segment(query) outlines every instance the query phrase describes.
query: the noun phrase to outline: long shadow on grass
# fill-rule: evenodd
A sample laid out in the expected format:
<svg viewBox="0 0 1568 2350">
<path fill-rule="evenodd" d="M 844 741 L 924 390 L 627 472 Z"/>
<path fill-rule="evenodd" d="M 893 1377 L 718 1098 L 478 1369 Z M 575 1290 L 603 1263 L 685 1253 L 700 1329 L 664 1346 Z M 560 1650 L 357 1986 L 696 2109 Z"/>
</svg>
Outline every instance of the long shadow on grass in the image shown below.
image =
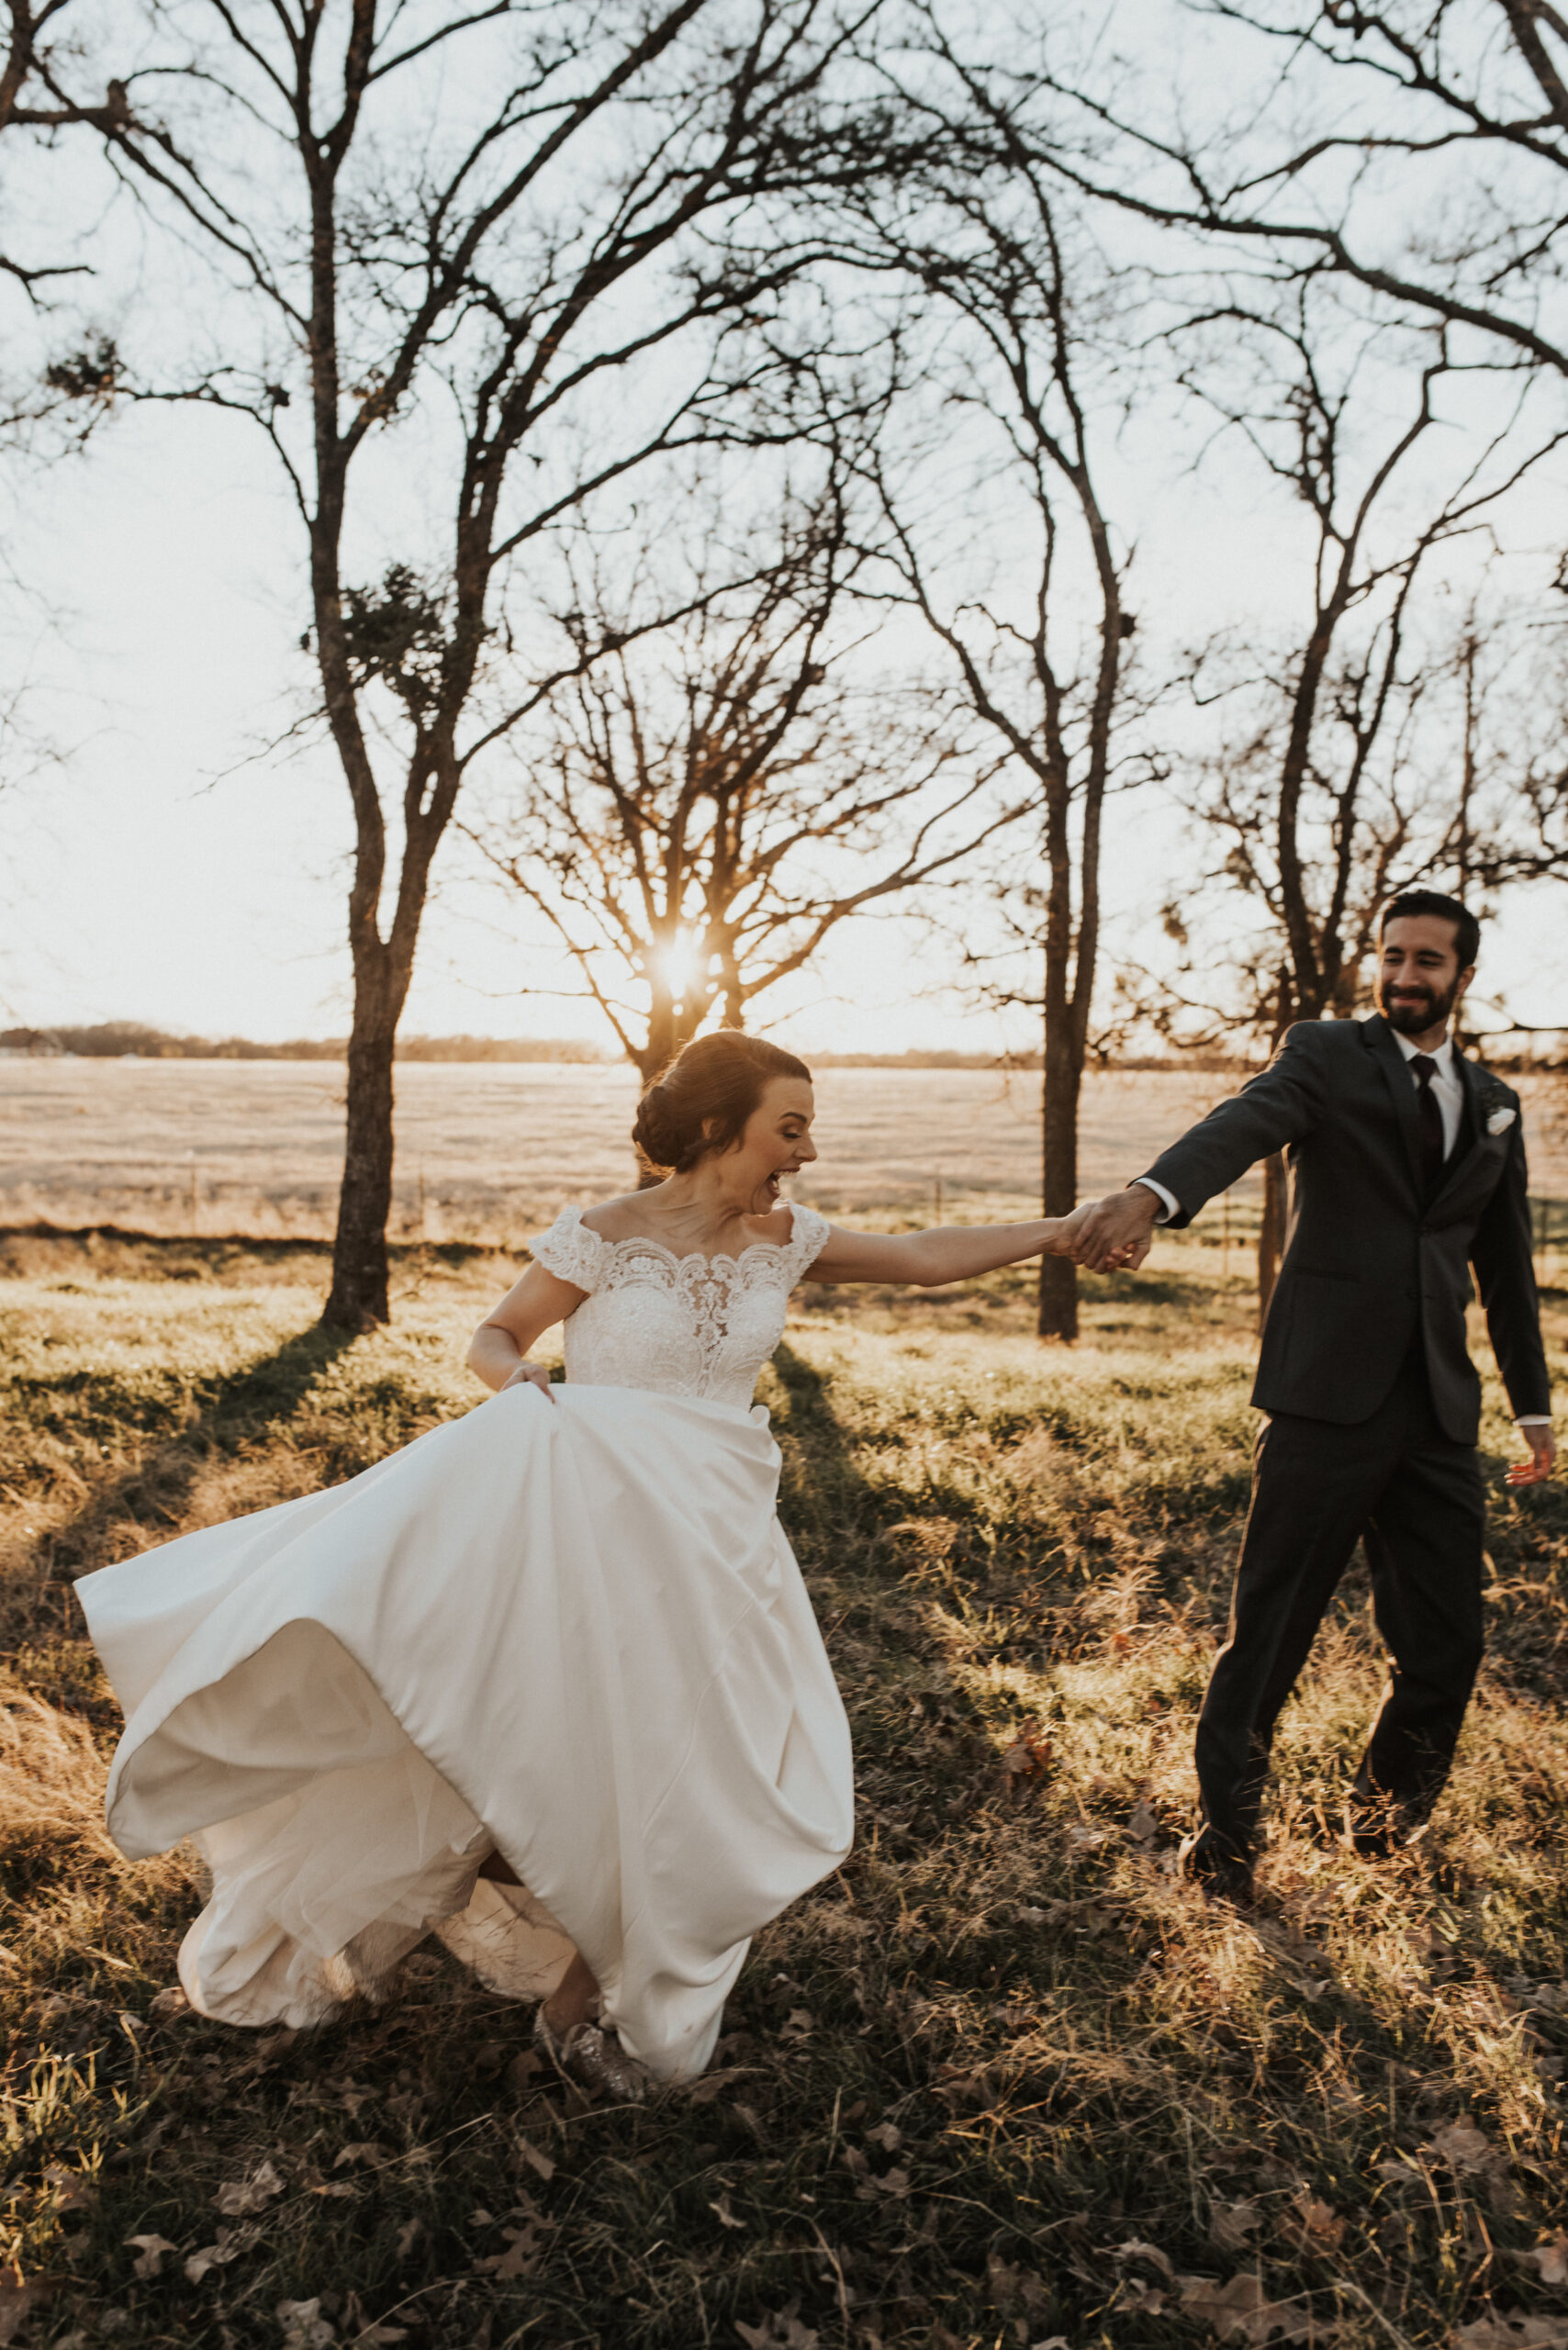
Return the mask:
<svg viewBox="0 0 1568 2350">
<path fill-rule="evenodd" d="M 782 1513 L 798 1549 L 824 1553 L 831 1543 L 841 1548 L 845 1537 L 874 1537 L 889 1516 L 888 1497 L 877 1494 L 859 1470 L 832 1406 L 829 1379 L 787 1345 L 780 1345 L 771 1360 L 789 1402 L 778 1432 L 784 1442 L 785 1464 L 782 1483 Z"/>
<path fill-rule="evenodd" d="M 67 1588 L 79 1575 L 108 1561 L 103 1555 L 111 1528 L 127 1520 L 173 1537 L 200 1473 L 215 1454 L 234 1457 L 249 1443 L 273 1434 L 297 1416 L 338 1357 L 353 1342 L 353 1335 L 313 1326 L 271 1352 L 198 1387 L 196 1414 L 123 1474 L 95 1486 L 76 1513 L 39 1545 L 36 1579 L 30 1592 L 15 1594 L 8 1615 L 24 1610 L 26 1635 L 79 1628 Z"/>
</svg>

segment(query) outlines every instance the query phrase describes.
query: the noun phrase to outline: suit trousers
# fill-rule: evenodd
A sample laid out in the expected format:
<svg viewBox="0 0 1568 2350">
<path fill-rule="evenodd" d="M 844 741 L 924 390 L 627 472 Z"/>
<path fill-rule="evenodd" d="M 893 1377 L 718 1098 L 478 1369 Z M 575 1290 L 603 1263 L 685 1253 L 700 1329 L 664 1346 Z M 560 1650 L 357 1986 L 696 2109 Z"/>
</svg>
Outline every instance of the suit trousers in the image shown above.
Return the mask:
<svg viewBox="0 0 1568 2350">
<path fill-rule="evenodd" d="M 1205 1826 L 1199 1842 L 1219 1861 L 1249 1862 L 1255 1846 L 1275 1726 L 1359 1538 L 1365 1543 L 1378 1629 L 1391 1657 L 1388 1684 L 1352 1788 L 1352 1807 L 1367 1815 L 1393 1807 L 1411 1826 L 1427 1817 L 1447 1775 L 1484 1647 L 1482 1584 L 1484 1501 L 1477 1449 L 1445 1436 L 1433 1410 L 1424 1358 L 1413 1348 L 1383 1404 L 1367 1420 L 1349 1427 L 1285 1413 L 1272 1416 L 1257 1440 L 1252 1496 L 1238 1563 L 1227 1637 L 1213 1669 L 1196 1734 L 1196 1759 Z"/>
</svg>

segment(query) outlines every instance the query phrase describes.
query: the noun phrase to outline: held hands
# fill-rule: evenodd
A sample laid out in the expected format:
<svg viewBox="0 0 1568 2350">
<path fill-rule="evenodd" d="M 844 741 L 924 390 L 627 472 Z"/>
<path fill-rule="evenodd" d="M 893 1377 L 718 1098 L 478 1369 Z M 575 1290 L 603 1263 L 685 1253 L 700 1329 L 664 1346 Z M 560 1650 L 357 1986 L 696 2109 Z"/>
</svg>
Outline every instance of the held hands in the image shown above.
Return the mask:
<svg viewBox="0 0 1568 2350">
<path fill-rule="evenodd" d="M 1095 1217 L 1114 1203 L 1104 1201 L 1090 1201 L 1081 1203 L 1070 1216 L 1059 1220 L 1052 1238 L 1042 1253 L 1075 1259 L 1078 1262 L 1088 1262 L 1084 1251 Z M 1141 1261 L 1141 1256 L 1133 1258 L 1133 1243 L 1126 1242 L 1113 1248 L 1105 1259 L 1105 1269 L 1118 1270 L 1131 1262 Z"/>
<path fill-rule="evenodd" d="M 1081 1265 L 1096 1271 L 1137 1269 L 1148 1255 L 1159 1203 L 1156 1194 L 1145 1185 L 1137 1182 L 1116 1195 L 1081 1205 L 1068 1221 L 1062 1237 L 1069 1244 L 1058 1252 L 1072 1254 Z"/>
<path fill-rule="evenodd" d="M 1556 1450 L 1553 1432 L 1550 1425 L 1537 1424 L 1521 1427 L 1518 1433 L 1529 1445 L 1531 1457 L 1529 1460 L 1510 1467 L 1506 1473 L 1506 1483 L 1513 1489 L 1541 1483 L 1551 1477 L 1555 1463 Z"/>
<path fill-rule="evenodd" d="M 553 1403 L 549 1372 L 545 1366 L 524 1360 L 521 1361 L 497 1392 L 503 1393 L 510 1388 L 521 1385 L 532 1385 L 540 1389 L 548 1400 Z"/>
</svg>

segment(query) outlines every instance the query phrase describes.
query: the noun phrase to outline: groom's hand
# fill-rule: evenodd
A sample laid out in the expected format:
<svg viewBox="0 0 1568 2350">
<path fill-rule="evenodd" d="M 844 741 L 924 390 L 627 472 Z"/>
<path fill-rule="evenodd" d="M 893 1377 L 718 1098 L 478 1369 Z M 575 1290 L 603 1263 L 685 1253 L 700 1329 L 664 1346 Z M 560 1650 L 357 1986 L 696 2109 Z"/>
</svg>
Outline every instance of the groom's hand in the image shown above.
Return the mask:
<svg viewBox="0 0 1568 2350">
<path fill-rule="evenodd" d="M 1509 1487 L 1523 1487 L 1544 1482 L 1551 1477 L 1555 1464 L 1556 1449 L 1552 1428 L 1548 1424 L 1532 1424 L 1521 1427 L 1518 1432 L 1530 1447 L 1530 1460 L 1511 1466 L 1506 1472 L 1506 1482 Z"/>
<path fill-rule="evenodd" d="M 1148 1186 L 1135 1182 L 1123 1192 L 1094 1203 L 1077 1236 L 1074 1252 L 1078 1262 L 1090 1270 L 1137 1269 L 1148 1254 L 1160 1202 Z"/>
</svg>

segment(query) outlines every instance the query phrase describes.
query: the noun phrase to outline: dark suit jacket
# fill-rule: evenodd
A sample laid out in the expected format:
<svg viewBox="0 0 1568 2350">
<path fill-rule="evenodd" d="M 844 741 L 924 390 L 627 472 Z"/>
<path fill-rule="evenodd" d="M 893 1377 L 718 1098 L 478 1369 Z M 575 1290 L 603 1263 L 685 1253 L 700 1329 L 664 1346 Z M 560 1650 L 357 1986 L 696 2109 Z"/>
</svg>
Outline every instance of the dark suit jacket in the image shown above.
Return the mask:
<svg viewBox="0 0 1568 2350">
<path fill-rule="evenodd" d="M 1550 1393 L 1534 1281 L 1519 1097 L 1492 1072 L 1455 1055 L 1467 1101 L 1462 1132 L 1431 1197 L 1423 1197 L 1417 1091 L 1388 1024 L 1379 1015 L 1362 1022 L 1322 1021 L 1293 1025 L 1270 1066 L 1167 1150 L 1148 1171 L 1180 1203 L 1173 1224 L 1183 1225 L 1262 1157 L 1287 1150 L 1293 1177 L 1285 1249 L 1262 1337 L 1253 1402 L 1258 1407 L 1348 1425 L 1368 1419 L 1385 1400 L 1419 1327 L 1439 1424 L 1453 1441 L 1474 1443 L 1479 1427 L 1480 1382 L 1466 1348 L 1465 1314 L 1473 1267 L 1497 1363 L 1516 1415 L 1547 1415 Z M 1504 1131 L 1488 1133 L 1488 1120 L 1503 1109 L 1515 1113 Z"/>
</svg>

